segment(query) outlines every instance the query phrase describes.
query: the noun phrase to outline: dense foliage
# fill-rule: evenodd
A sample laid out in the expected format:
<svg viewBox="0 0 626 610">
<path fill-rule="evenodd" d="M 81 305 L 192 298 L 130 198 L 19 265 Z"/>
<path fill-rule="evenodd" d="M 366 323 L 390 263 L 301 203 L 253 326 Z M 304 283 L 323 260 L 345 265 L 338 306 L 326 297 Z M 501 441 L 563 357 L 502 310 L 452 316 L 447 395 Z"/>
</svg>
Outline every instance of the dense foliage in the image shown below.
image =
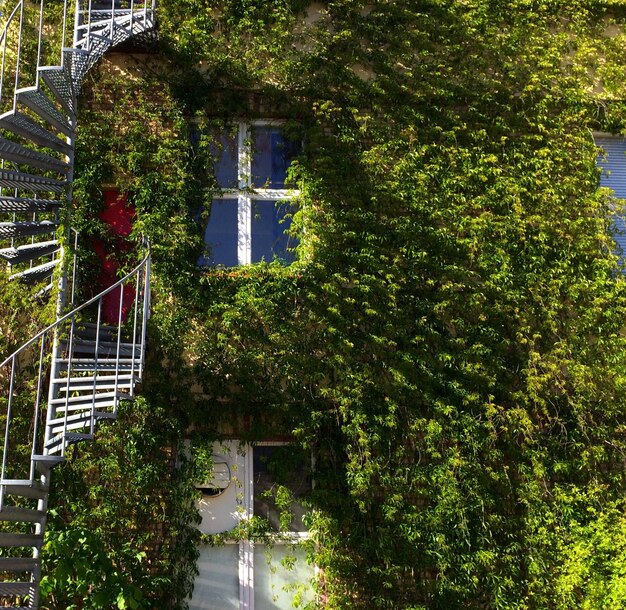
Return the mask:
<svg viewBox="0 0 626 610">
<path fill-rule="evenodd" d="M 83 93 L 78 146 L 75 222 L 84 234 L 107 236 L 98 218 L 101 185 L 112 182 L 129 194 L 137 209 L 136 233 L 148 233 L 154 246 L 155 290 L 150 342 L 151 361 L 143 399 L 57 476 L 56 515 L 47 544 L 49 608 L 151 608 L 183 603 L 193 571 L 193 489 L 185 468 L 174 472 L 172 458 L 189 428 L 207 443 L 229 430 L 252 442 L 280 430 L 316 457 L 312 555 L 320 569 L 319 598 L 330 608 L 463 608 L 526 609 L 618 608 L 626 604 L 624 495 L 626 290 L 610 235 L 612 203 L 598 185 L 592 130 L 618 132 L 625 127 L 624 85 L 625 21 L 624 3 L 595 0 L 465 0 L 325 1 L 307 13 L 307 1 L 161 0 L 158 41 L 147 42 L 149 53 L 111 57 L 92 73 Z M 291 174 L 301 191 L 293 226 L 300 238 L 299 261 L 289 267 L 265 263 L 232 270 L 196 270 L 204 220 L 216 187 L 211 171 L 209 126 L 258 115 L 297 119 L 306 146 Z M 202 130 L 199 146 L 190 146 L 191 124 Z M 163 524 L 159 531 L 143 529 L 145 522 Z"/>
</svg>

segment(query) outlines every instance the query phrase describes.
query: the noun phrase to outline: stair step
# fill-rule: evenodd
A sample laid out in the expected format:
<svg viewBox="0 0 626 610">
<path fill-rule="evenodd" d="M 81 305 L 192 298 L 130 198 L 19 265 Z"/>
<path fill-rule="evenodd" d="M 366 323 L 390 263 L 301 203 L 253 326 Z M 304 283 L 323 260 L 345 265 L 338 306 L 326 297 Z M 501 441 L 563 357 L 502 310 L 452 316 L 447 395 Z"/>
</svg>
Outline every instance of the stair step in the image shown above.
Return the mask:
<svg viewBox="0 0 626 610">
<path fill-rule="evenodd" d="M 18 164 L 24 164 L 34 168 L 53 171 L 60 173 L 67 173 L 69 166 L 65 161 L 22 145 L 0 137 L 0 157 Z"/>
<path fill-rule="evenodd" d="M 82 339 L 78 339 L 73 342 L 73 350 L 74 354 L 78 353 L 85 354 L 95 353 L 96 349 L 96 344 L 95 340 Z M 115 356 L 118 352 L 118 346 L 116 341 L 99 341 L 97 346 L 99 355 L 111 355 Z M 134 350 L 136 358 L 140 354 L 140 350 L 139 346 L 132 343 L 121 342 L 119 346 L 119 356 L 132 356 Z M 64 349 L 67 349 L 68 343 L 63 341 L 62 345 Z"/>
<path fill-rule="evenodd" d="M 72 153 L 72 148 L 66 141 L 62 140 L 54 134 L 26 115 L 17 111 L 10 111 L 0 116 L 0 127 L 44 147 L 50 148 L 60 153 L 68 155 Z"/>
<path fill-rule="evenodd" d="M 62 67 L 54 66 L 47 66 L 38 68 L 39 74 L 56 100 L 69 115 L 75 115 L 74 90 L 70 71 Z"/>
<path fill-rule="evenodd" d="M 97 363 L 95 359 L 91 358 L 78 358 L 71 360 L 71 371 L 76 372 L 82 371 L 89 372 L 97 371 L 108 372 L 116 370 L 116 359 L 99 359 Z M 129 372 L 133 366 L 132 358 L 119 358 L 119 371 Z M 57 359 L 56 362 L 58 366 L 59 370 L 67 370 L 68 366 L 68 359 Z M 134 364 L 135 373 L 141 370 L 139 359 L 135 357 Z"/>
<path fill-rule="evenodd" d="M 46 516 L 45 511 L 40 511 L 26 508 L 11 506 L 3 506 L 2 510 L 0 510 L 0 521 L 11 522 L 23 522 L 40 523 Z"/>
<path fill-rule="evenodd" d="M 77 45 L 88 50 L 90 54 L 90 64 L 92 65 L 105 54 L 108 49 L 112 46 L 113 42 L 106 34 L 103 35 L 99 33 L 105 30 L 105 28 L 94 31 L 92 29 L 87 37 L 87 32 L 84 32 L 84 37 L 77 42 Z M 110 31 L 107 28 L 106 31 Z"/>
<path fill-rule="evenodd" d="M 66 116 L 61 113 L 50 99 L 41 89 L 34 87 L 16 90 L 16 95 L 17 101 L 27 107 L 60 132 L 70 138 L 73 134 L 73 128 Z"/>
<path fill-rule="evenodd" d="M 5 572 L 11 572 L 15 573 L 26 572 L 35 572 L 39 567 L 39 560 L 34 558 L 2 557 L 0 559 L 0 573 Z"/>
<path fill-rule="evenodd" d="M 66 433 L 61 433 L 49 439 L 45 444 L 45 446 L 49 453 L 56 453 L 61 451 L 63 444 L 68 445 L 76 442 L 93 440 L 94 436 L 93 434 L 70 432 L 64 432 Z"/>
<path fill-rule="evenodd" d="M 41 257 L 53 254 L 60 249 L 59 243 L 56 239 L 51 241 L 38 242 L 31 244 L 24 245 L 16 248 L 10 248 L 0 249 L 0 257 L 13 265 L 19 263 L 34 260 Z"/>
<path fill-rule="evenodd" d="M 95 340 L 97 332 L 97 325 L 94 323 L 80 323 L 75 331 L 76 335 L 85 340 Z M 98 333 L 98 337 L 99 341 L 117 341 L 118 331 L 118 327 L 116 326 L 101 324 Z M 123 336 L 122 338 L 122 342 L 127 342 Z"/>
<path fill-rule="evenodd" d="M 136 384 L 132 381 L 120 380 L 117 385 L 113 382 L 106 384 L 98 384 L 96 387 L 97 390 L 128 390 Z M 94 384 L 86 382 L 82 384 L 70 384 L 69 393 L 78 392 L 91 392 Z M 60 383 L 57 391 L 65 393 L 67 387 Z"/>
<path fill-rule="evenodd" d="M 58 386 L 59 391 L 66 388 L 69 380 L 70 391 L 76 385 L 86 385 L 88 390 L 94 388 L 94 376 L 95 378 L 95 387 L 97 391 L 103 387 L 116 382 L 121 383 L 138 383 L 138 378 L 126 372 L 124 374 L 120 371 L 116 378 L 116 374 L 106 375 L 102 374 L 73 377 L 59 377 L 54 379 L 53 383 Z"/>
<path fill-rule="evenodd" d="M 67 421 L 68 425 L 83 422 L 91 419 L 92 411 L 84 411 L 80 413 L 68 414 Z M 115 420 L 117 416 L 113 412 L 96 410 L 92 412 L 95 420 L 106 419 L 111 420 Z M 63 416 L 51 419 L 48 423 L 52 426 L 56 426 L 65 423 L 65 418 Z"/>
<path fill-rule="evenodd" d="M 0 533 L 0 547 L 33 547 L 40 548 L 42 544 L 43 540 L 42 541 L 43 535 L 37 534 L 3 533 Z"/>
<path fill-rule="evenodd" d="M 45 498 L 48 492 L 48 489 L 38 481 L 8 479 L 0 480 L 0 485 L 4 487 L 5 491 L 5 495 L 10 495 L 23 497 L 33 499 L 41 499 Z"/>
<path fill-rule="evenodd" d="M 46 178 L 38 175 L 15 171 L 0 169 L 0 186 L 12 188 L 28 190 L 32 192 L 48 192 L 61 193 L 67 184 L 65 181 L 50 178 Z"/>
<path fill-rule="evenodd" d="M 60 223 L 53 221 L 30 221 L 28 222 L 0 222 L 0 239 L 5 239 L 22 236 L 32 236 L 54 232 Z"/>
<path fill-rule="evenodd" d="M 35 583 L 31 582 L 20 582 L 0 581 L 0 596 L 18 596 L 35 595 Z"/>
<path fill-rule="evenodd" d="M 9 276 L 9 280 L 16 280 L 27 283 L 35 283 L 52 276 L 61 259 L 57 259 L 40 265 L 39 265 L 18 273 L 13 274 Z"/>
<path fill-rule="evenodd" d="M 79 396 L 56 398 L 48 401 L 49 405 L 54 405 L 59 410 L 64 410 L 67 405 L 71 411 L 74 406 L 74 410 L 82 408 L 87 408 L 94 403 L 99 407 L 103 406 L 102 403 L 110 403 L 112 407 L 119 400 L 129 399 L 129 395 L 121 392 L 104 392 L 95 394 L 87 394 Z"/>
<path fill-rule="evenodd" d="M 124 25 L 116 20 L 113 25 L 112 41 L 112 46 L 117 45 L 129 39 L 132 35 L 130 28 L 124 26 L 131 24 L 128 20 Z"/>
<path fill-rule="evenodd" d="M 31 198 L 27 197 L 0 197 L 0 212 L 20 213 L 43 212 L 55 210 L 59 209 L 64 203 L 59 200 Z M 0 151 L 0 156 L 3 154 Z"/>
<path fill-rule="evenodd" d="M 81 359 L 72 360 L 72 373 L 78 373 L 82 372 L 87 373 L 99 372 L 97 373 L 113 373 L 116 369 L 121 373 L 129 373 L 131 370 L 139 380 L 137 376 L 141 371 L 141 367 L 139 362 L 139 358 L 135 358 L 135 364 L 133 365 L 130 358 L 123 360 L 128 360 L 128 362 L 121 362 L 116 365 L 115 359 L 109 360 L 99 360 L 97 364 L 93 358 Z M 63 371 L 67 371 L 67 360 L 61 361 L 57 361 L 59 366 L 59 370 Z"/>
<path fill-rule="evenodd" d="M 51 425 L 50 432 L 53 434 L 60 434 L 64 432 L 86 428 L 91 426 L 91 417 L 92 413 L 91 410 L 76 414 L 68 415 L 67 424 L 64 423 L 64 418 L 56 418 L 47 423 Z M 93 413 L 95 422 L 102 420 L 116 420 L 117 418 L 116 414 L 112 412 L 95 411 Z"/>
<path fill-rule="evenodd" d="M 35 455 L 31 457 L 37 468 L 42 474 L 46 475 L 49 473 L 50 469 L 59 464 L 65 462 L 65 458 L 60 456 L 40 455 Z"/>
</svg>

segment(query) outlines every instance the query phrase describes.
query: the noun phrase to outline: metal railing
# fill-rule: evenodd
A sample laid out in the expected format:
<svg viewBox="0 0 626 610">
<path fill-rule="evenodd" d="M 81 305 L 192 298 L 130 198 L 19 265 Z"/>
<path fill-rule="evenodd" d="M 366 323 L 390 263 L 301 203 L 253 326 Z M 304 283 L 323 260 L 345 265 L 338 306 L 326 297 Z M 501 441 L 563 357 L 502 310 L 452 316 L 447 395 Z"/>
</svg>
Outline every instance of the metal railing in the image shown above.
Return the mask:
<svg viewBox="0 0 626 610">
<path fill-rule="evenodd" d="M 8 15 L 0 32 L 0 114 L 16 107 L 16 92 L 24 87 L 38 86 L 40 77 L 38 69 L 43 66 L 63 65 L 68 40 L 72 41 L 75 48 L 85 41 L 84 50 L 89 51 L 95 40 L 91 33 L 109 37 L 116 42 L 116 33 L 120 27 L 131 33 L 135 33 L 134 25 L 141 25 L 145 30 L 155 18 L 156 0 L 103 0 L 63 0 L 62 4 L 57 0 L 19 0 Z M 32 42 L 35 36 L 37 41 L 36 49 Z"/>
<path fill-rule="evenodd" d="M 74 389 L 72 376 L 75 372 L 83 382 L 80 392 L 84 399 L 81 408 L 89 433 L 93 434 L 98 396 L 101 389 L 99 380 L 103 359 L 107 362 L 107 379 L 115 396 L 124 388 L 133 397 L 135 383 L 141 382 L 145 361 L 146 331 L 150 308 L 150 247 L 146 241 L 146 252 L 140 263 L 128 274 L 108 288 L 63 316 L 33 337 L 0 364 L 0 421 L 4 426 L 4 437 L 0 475 L 0 510 L 4 501 L 5 485 L 29 485 L 35 481 L 37 457 L 51 455 L 49 444 L 55 438 L 61 439 L 56 454 L 63 457 L 67 446 L 66 438 L 72 421 L 72 394 L 80 393 Z M 118 300 L 116 321 L 105 319 L 105 304 L 110 308 L 110 299 Z M 125 370 L 130 371 L 131 383 L 122 386 L 121 374 L 122 358 L 126 363 Z M 86 342 L 80 338 L 80 331 L 88 326 L 94 338 Z M 127 297 L 133 291 L 132 301 Z M 84 385 L 91 385 L 91 389 L 85 389 Z M 113 401 L 113 414 L 117 403 Z M 47 404 L 45 423 L 43 417 Z"/>
<path fill-rule="evenodd" d="M 126 18 L 124 25 L 128 27 L 129 31 L 134 32 L 135 23 L 146 28 L 149 20 L 154 19 L 156 0 L 129 0 L 125 1 L 115 0 L 88 0 L 76 3 L 75 26 L 74 30 L 75 34 L 74 44 L 77 45 L 82 36 L 86 35 L 87 39 L 91 39 L 91 33 L 102 28 L 107 21 L 111 38 L 115 40 L 115 28 L 120 25 L 120 19 Z"/>
</svg>

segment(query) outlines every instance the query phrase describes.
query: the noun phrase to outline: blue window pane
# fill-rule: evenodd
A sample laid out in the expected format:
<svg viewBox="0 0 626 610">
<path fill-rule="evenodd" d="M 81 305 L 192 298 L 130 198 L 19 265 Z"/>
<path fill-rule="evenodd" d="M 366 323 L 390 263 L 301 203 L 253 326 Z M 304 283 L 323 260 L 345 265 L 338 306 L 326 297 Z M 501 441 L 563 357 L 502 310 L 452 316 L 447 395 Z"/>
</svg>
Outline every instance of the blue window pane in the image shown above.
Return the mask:
<svg viewBox="0 0 626 610">
<path fill-rule="evenodd" d="M 238 174 L 237 170 L 238 156 L 237 135 L 226 132 L 223 132 L 211 146 L 211 152 L 214 162 L 214 169 L 218 186 L 225 189 L 238 188 Z"/>
<path fill-rule="evenodd" d="M 254 188 L 284 188 L 287 171 L 292 161 L 300 153 L 300 146 L 299 142 L 287 140 L 284 135 L 282 128 L 273 126 L 252 126 L 252 183 Z"/>
<path fill-rule="evenodd" d="M 291 218 L 286 216 L 291 212 L 287 203 L 277 203 L 275 201 L 257 200 L 253 202 L 252 214 L 251 251 L 251 262 L 258 262 L 262 260 L 269 262 L 276 258 L 291 264 L 295 259 L 293 249 L 298 242 L 286 234 L 291 224 Z"/>
<path fill-rule="evenodd" d="M 602 148 L 603 153 L 598 156 L 597 163 L 601 170 L 600 186 L 612 189 L 615 197 L 626 200 L 626 141 L 623 137 L 607 136 L 595 136 L 595 143 Z M 617 248 L 616 254 L 620 257 L 620 264 L 626 263 L 626 220 L 623 214 L 614 217 L 611 229 Z"/>
<path fill-rule="evenodd" d="M 215 265 L 234 266 L 238 265 L 237 248 L 237 224 L 238 208 L 236 199 L 227 199 L 223 200 L 213 200 L 210 217 L 205 231 L 204 240 L 207 253 L 199 258 L 198 265 L 203 266 L 211 266 Z"/>
</svg>

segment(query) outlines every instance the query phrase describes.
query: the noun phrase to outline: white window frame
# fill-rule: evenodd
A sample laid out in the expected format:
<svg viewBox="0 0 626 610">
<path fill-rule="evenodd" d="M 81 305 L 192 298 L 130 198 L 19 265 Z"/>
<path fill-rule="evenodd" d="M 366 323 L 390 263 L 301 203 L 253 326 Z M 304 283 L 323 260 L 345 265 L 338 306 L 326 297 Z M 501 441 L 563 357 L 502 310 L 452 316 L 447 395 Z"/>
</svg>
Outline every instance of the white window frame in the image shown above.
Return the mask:
<svg viewBox="0 0 626 610">
<path fill-rule="evenodd" d="M 255 544 L 253 540 L 246 539 L 240 542 L 239 576 L 240 580 L 240 610 L 254 610 L 254 552 Z M 273 447 L 290 445 L 286 442 L 263 441 L 257 442 L 254 446 L 246 445 L 245 464 L 246 479 L 244 483 L 244 517 L 249 519 L 253 516 L 254 498 L 254 447 L 267 446 Z M 283 532 L 273 545 L 282 545 L 293 544 L 309 539 L 309 531 L 300 531 L 298 532 Z M 314 570 L 317 574 L 317 566 Z"/>
<path fill-rule="evenodd" d="M 239 266 L 252 264 L 252 230 L 253 202 L 258 200 L 275 201 L 289 201 L 300 195 L 299 189 L 277 189 L 253 188 L 252 179 L 252 128 L 259 126 L 271 126 L 280 127 L 286 123 L 282 120 L 251 120 L 237 122 L 237 165 L 238 187 L 234 189 L 220 189 L 220 192 L 213 195 L 213 200 L 228 200 L 237 199 L 237 257 Z"/>
<path fill-rule="evenodd" d="M 256 447 L 271 447 L 288 446 L 290 442 L 280 441 L 266 441 L 258 442 L 253 445 L 232 440 L 227 442 L 230 446 L 230 460 L 234 452 L 237 456 L 236 461 L 239 467 L 233 470 L 236 474 L 231 475 L 231 484 L 240 487 L 237 496 L 237 509 L 235 513 L 238 522 L 249 520 L 254 516 L 254 451 Z M 255 540 L 245 539 L 238 541 L 226 539 L 225 544 L 229 545 L 238 544 L 238 550 L 239 610 L 254 610 L 255 606 L 254 593 L 254 560 Z M 306 540 L 310 537 L 309 532 L 305 531 L 281 532 L 273 544 L 279 546 L 297 543 Z M 221 454 L 224 448 L 225 442 L 217 442 L 214 448 Z M 317 567 L 314 565 L 314 573 L 317 574 Z"/>
</svg>

